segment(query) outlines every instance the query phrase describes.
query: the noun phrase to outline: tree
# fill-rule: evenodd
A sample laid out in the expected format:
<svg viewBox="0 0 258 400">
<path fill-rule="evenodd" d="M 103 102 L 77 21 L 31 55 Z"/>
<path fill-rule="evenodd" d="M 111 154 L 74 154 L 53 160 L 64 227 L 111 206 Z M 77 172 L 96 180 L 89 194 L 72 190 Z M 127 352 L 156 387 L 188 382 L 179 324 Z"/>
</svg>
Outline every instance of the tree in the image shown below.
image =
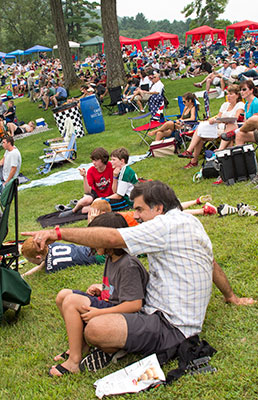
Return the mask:
<svg viewBox="0 0 258 400">
<path fill-rule="evenodd" d="M 99 4 L 95 2 L 90 3 L 89 1 L 81 0 L 62 0 L 63 5 L 64 19 L 67 30 L 69 40 L 72 40 L 77 42 L 81 42 L 85 39 L 81 36 L 85 27 L 86 28 L 88 36 L 94 36 L 100 33 L 101 27 L 97 22 L 100 18 L 98 14 L 94 11 Z"/>
<path fill-rule="evenodd" d="M 222 14 L 225 10 L 228 0 L 194 0 L 185 7 L 182 11 L 186 18 L 195 13 L 196 13 L 198 21 L 198 26 L 206 24 L 212 27 L 215 27 L 216 20 L 220 14 Z"/>
<path fill-rule="evenodd" d="M 116 0 L 101 0 L 101 11 L 102 25 L 104 41 L 106 59 L 107 71 L 107 88 L 113 88 L 119 86 L 124 85 L 125 81 L 125 73 L 124 66 L 122 58 L 121 49 L 119 38 L 118 25 L 116 9 Z"/>
<path fill-rule="evenodd" d="M 1 26 L 3 34 L 4 44 L 1 40 L 1 46 L 4 46 L 5 50 L 10 51 L 18 48 L 25 49 L 36 44 L 46 45 L 47 43 L 46 39 L 50 26 L 50 9 L 48 0 L 34 0 L 32 3 L 31 0 L 13 0 L 9 2 L 0 1 L 1 11 Z"/>
<path fill-rule="evenodd" d="M 63 13 L 61 0 L 50 0 L 50 5 L 53 23 L 59 52 L 64 77 L 65 85 L 68 88 L 78 82 L 78 78 L 77 77 L 73 66 L 73 62 L 69 46 L 67 33 L 66 32 Z"/>
</svg>

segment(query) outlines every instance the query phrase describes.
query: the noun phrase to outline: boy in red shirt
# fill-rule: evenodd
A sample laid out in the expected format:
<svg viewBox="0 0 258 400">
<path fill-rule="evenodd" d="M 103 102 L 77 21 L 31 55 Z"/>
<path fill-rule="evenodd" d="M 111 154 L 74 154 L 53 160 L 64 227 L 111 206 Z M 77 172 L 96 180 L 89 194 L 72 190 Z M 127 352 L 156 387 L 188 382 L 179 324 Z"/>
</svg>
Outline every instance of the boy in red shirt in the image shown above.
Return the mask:
<svg viewBox="0 0 258 400">
<path fill-rule="evenodd" d="M 84 181 L 84 197 L 79 200 L 75 207 L 71 210 L 65 211 L 59 214 L 59 217 L 67 216 L 77 212 L 80 210 L 83 214 L 88 212 L 90 204 L 98 197 L 107 197 L 113 194 L 112 188 L 113 180 L 113 171 L 111 162 L 109 162 L 109 154 L 104 148 L 100 147 L 94 150 L 91 154 L 91 158 L 93 165 L 86 173 L 85 169 L 80 169 L 80 173 L 83 177 Z"/>
</svg>

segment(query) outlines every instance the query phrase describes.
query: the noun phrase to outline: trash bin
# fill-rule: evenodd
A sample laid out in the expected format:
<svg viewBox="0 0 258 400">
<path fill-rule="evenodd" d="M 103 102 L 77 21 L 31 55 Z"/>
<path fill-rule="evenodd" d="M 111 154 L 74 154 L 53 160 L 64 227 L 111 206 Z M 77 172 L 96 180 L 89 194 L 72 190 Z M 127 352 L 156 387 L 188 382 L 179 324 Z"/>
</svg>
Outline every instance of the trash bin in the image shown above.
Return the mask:
<svg viewBox="0 0 258 400">
<path fill-rule="evenodd" d="M 81 137 L 85 135 L 85 134 L 81 118 L 81 114 L 79 110 L 78 106 L 76 102 L 71 102 L 73 103 L 64 104 L 60 106 L 53 109 L 54 118 L 58 128 L 61 134 L 61 136 L 64 136 L 64 129 L 65 121 L 67 117 L 70 117 L 76 130 L 76 135 L 77 137 Z"/>
<path fill-rule="evenodd" d="M 80 102 L 81 110 L 86 128 L 89 134 L 93 134 L 102 132 L 105 130 L 105 126 L 101 108 L 97 99 L 95 95 L 91 95 L 84 98 L 80 99 Z"/>
</svg>

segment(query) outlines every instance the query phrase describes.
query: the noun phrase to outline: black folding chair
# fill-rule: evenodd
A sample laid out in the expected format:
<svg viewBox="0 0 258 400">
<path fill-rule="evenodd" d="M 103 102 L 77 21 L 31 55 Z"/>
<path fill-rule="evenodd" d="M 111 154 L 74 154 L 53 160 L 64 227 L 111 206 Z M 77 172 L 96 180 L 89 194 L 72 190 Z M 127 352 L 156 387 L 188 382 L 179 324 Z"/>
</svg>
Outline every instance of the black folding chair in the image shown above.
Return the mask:
<svg viewBox="0 0 258 400">
<path fill-rule="evenodd" d="M 110 104 L 104 105 L 102 106 L 106 108 L 112 116 L 113 113 L 115 108 L 118 104 L 118 103 L 122 101 L 122 91 L 121 86 L 119 86 L 112 88 L 108 88 L 108 90 L 110 97 Z"/>
</svg>

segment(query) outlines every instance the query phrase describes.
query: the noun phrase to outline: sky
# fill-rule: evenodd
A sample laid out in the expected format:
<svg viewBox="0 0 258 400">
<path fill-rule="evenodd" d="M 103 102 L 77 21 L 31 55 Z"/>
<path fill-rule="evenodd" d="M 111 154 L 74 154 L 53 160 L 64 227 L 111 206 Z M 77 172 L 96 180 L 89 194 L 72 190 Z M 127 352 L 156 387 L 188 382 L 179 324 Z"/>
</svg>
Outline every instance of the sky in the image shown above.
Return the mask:
<svg viewBox="0 0 258 400">
<path fill-rule="evenodd" d="M 185 20 L 184 16 L 181 12 L 186 5 L 189 4 L 193 0 L 128 0 L 130 1 L 122 0 L 117 0 L 117 15 L 120 17 L 126 16 L 135 17 L 139 13 L 143 13 L 148 20 L 161 20 L 168 19 L 171 23 L 175 20 Z M 258 23 L 258 5 L 257 0 L 229 0 L 224 14 L 221 14 L 220 19 L 229 19 L 232 23 L 237 21 L 250 20 Z"/>
</svg>

